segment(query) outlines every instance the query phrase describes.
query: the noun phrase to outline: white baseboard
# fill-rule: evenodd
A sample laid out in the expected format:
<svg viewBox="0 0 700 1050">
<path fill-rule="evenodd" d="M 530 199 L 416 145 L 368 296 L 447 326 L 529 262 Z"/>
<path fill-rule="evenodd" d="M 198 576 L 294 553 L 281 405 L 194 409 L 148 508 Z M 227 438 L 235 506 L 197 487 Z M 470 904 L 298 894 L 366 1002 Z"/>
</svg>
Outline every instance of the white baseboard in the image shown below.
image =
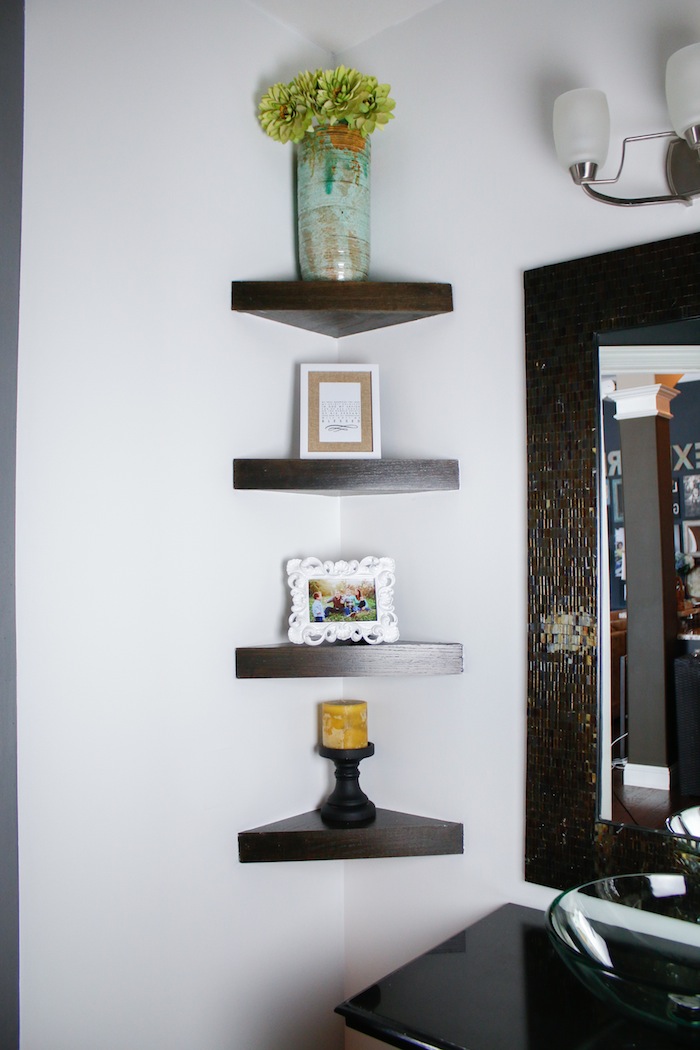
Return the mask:
<svg viewBox="0 0 700 1050">
<path fill-rule="evenodd" d="M 673 771 L 667 767 L 643 765 L 627 762 L 624 767 L 623 776 L 623 782 L 625 786 L 632 786 L 664 790 L 669 790 L 671 786 Z"/>
</svg>

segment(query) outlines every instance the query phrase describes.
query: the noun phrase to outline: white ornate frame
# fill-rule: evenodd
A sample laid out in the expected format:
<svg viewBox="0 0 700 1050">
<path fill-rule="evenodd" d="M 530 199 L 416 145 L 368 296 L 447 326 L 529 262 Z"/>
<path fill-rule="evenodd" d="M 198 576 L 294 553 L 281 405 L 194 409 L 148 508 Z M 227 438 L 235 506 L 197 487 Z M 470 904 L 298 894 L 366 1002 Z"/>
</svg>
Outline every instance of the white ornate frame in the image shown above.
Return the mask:
<svg viewBox="0 0 700 1050">
<path fill-rule="evenodd" d="M 292 599 L 292 610 L 289 620 L 289 639 L 298 644 L 318 645 L 324 642 L 347 641 L 362 641 L 372 644 L 397 641 L 399 634 L 397 617 L 394 611 L 393 590 L 395 579 L 393 558 L 368 556 L 360 560 L 331 562 L 312 557 L 290 560 L 287 564 L 288 583 Z M 376 598 L 376 620 L 318 623 L 311 620 L 309 605 L 308 584 L 311 579 L 324 578 L 345 578 L 357 576 L 373 577 Z"/>
</svg>

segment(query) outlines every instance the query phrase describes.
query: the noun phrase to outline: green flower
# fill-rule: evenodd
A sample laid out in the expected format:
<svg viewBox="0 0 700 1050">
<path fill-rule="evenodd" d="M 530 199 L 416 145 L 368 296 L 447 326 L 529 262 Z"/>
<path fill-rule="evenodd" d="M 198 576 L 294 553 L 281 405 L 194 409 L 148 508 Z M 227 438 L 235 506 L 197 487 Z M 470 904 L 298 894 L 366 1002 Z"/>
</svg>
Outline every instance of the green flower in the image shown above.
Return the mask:
<svg viewBox="0 0 700 1050">
<path fill-rule="evenodd" d="M 305 71 L 300 73 L 290 82 L 289 87 L 292 94 L 302 100 L 307 107 L 314 111 L 316 108 L 316 98 L 320 79 L 322 75 L 322 70 L 318 69 L 313 72 Z"/>
<path fill-rule="evenodd" d="M 301 95 L 294 92 L 292 86 L 279 83 L 272 86 L 260 101 L 258 117 L 263 128 L 271 138 L 284 143 L 288 141 L 300 142 L 310 127 L 313 119 L 311 108 Z"/>
<path fill-rule="evenodd" d="M 316 104 L 319 121 L 333 125 L 342 120 L 351 125 L 351 118 L 360 113 L 362 104 L 366 99 L 365 79 L 358 71 L 341 66 L 336 69 L 323 72 L 319 75 L 316 96 Z"/>
<path fill-rule="evenodd" d="M 354 118 L 352 126 L 361 131 L 364 138 L 378 127 L 383 127 L 394 117 L 393 110 L 395 106 L 395 101 L 389 97 L 390 85 L 386 84 L 379 84 L 375 77 L 365 77 L 365 98 L 360 106 L 360 114 Z"/>
</svg>

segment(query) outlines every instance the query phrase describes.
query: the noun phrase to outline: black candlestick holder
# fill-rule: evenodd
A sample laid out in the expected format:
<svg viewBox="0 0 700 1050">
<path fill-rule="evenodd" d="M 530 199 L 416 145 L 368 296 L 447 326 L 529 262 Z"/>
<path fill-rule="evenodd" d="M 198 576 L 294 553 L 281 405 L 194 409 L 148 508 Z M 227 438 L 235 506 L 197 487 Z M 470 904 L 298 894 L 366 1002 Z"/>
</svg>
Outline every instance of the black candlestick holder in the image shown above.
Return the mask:
<svg viewBox="0 0 700 1050">
<path fill-rule="evenodd" d="M 370 824 L 376 818 L 376 807 L 359 787 L 359 765 L 360 761 L 374 754 L 374 744 L 368 743 L 367 747 L 354 749 L 338 749 L 319 746 L 319 755 L 334 761 L 336 783 L 335 788 L 321 807 L 320 814 L 324 823 L 337 827 Z"/>
</svg>

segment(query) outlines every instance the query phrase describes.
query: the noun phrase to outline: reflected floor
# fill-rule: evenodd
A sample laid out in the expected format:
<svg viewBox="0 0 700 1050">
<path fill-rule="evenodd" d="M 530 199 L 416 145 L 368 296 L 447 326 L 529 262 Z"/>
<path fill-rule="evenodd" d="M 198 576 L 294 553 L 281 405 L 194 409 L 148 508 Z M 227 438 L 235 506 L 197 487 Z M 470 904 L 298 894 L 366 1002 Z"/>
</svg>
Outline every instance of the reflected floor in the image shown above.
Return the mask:
<svg viewBox="0 0 700 1050">
<path fill-rule="evenodd" d="M 612 781 L 613 796 L 612 822 L 633 824 L 655 830 L 663 830 L 667 817 L 686 807 L 700 804 L 700 796 L 684 796 L 673 790 L 662 790 L 626 785 L 622 781 L 623 775 L 621 767 L 614 767 Z"/>
</svg>

